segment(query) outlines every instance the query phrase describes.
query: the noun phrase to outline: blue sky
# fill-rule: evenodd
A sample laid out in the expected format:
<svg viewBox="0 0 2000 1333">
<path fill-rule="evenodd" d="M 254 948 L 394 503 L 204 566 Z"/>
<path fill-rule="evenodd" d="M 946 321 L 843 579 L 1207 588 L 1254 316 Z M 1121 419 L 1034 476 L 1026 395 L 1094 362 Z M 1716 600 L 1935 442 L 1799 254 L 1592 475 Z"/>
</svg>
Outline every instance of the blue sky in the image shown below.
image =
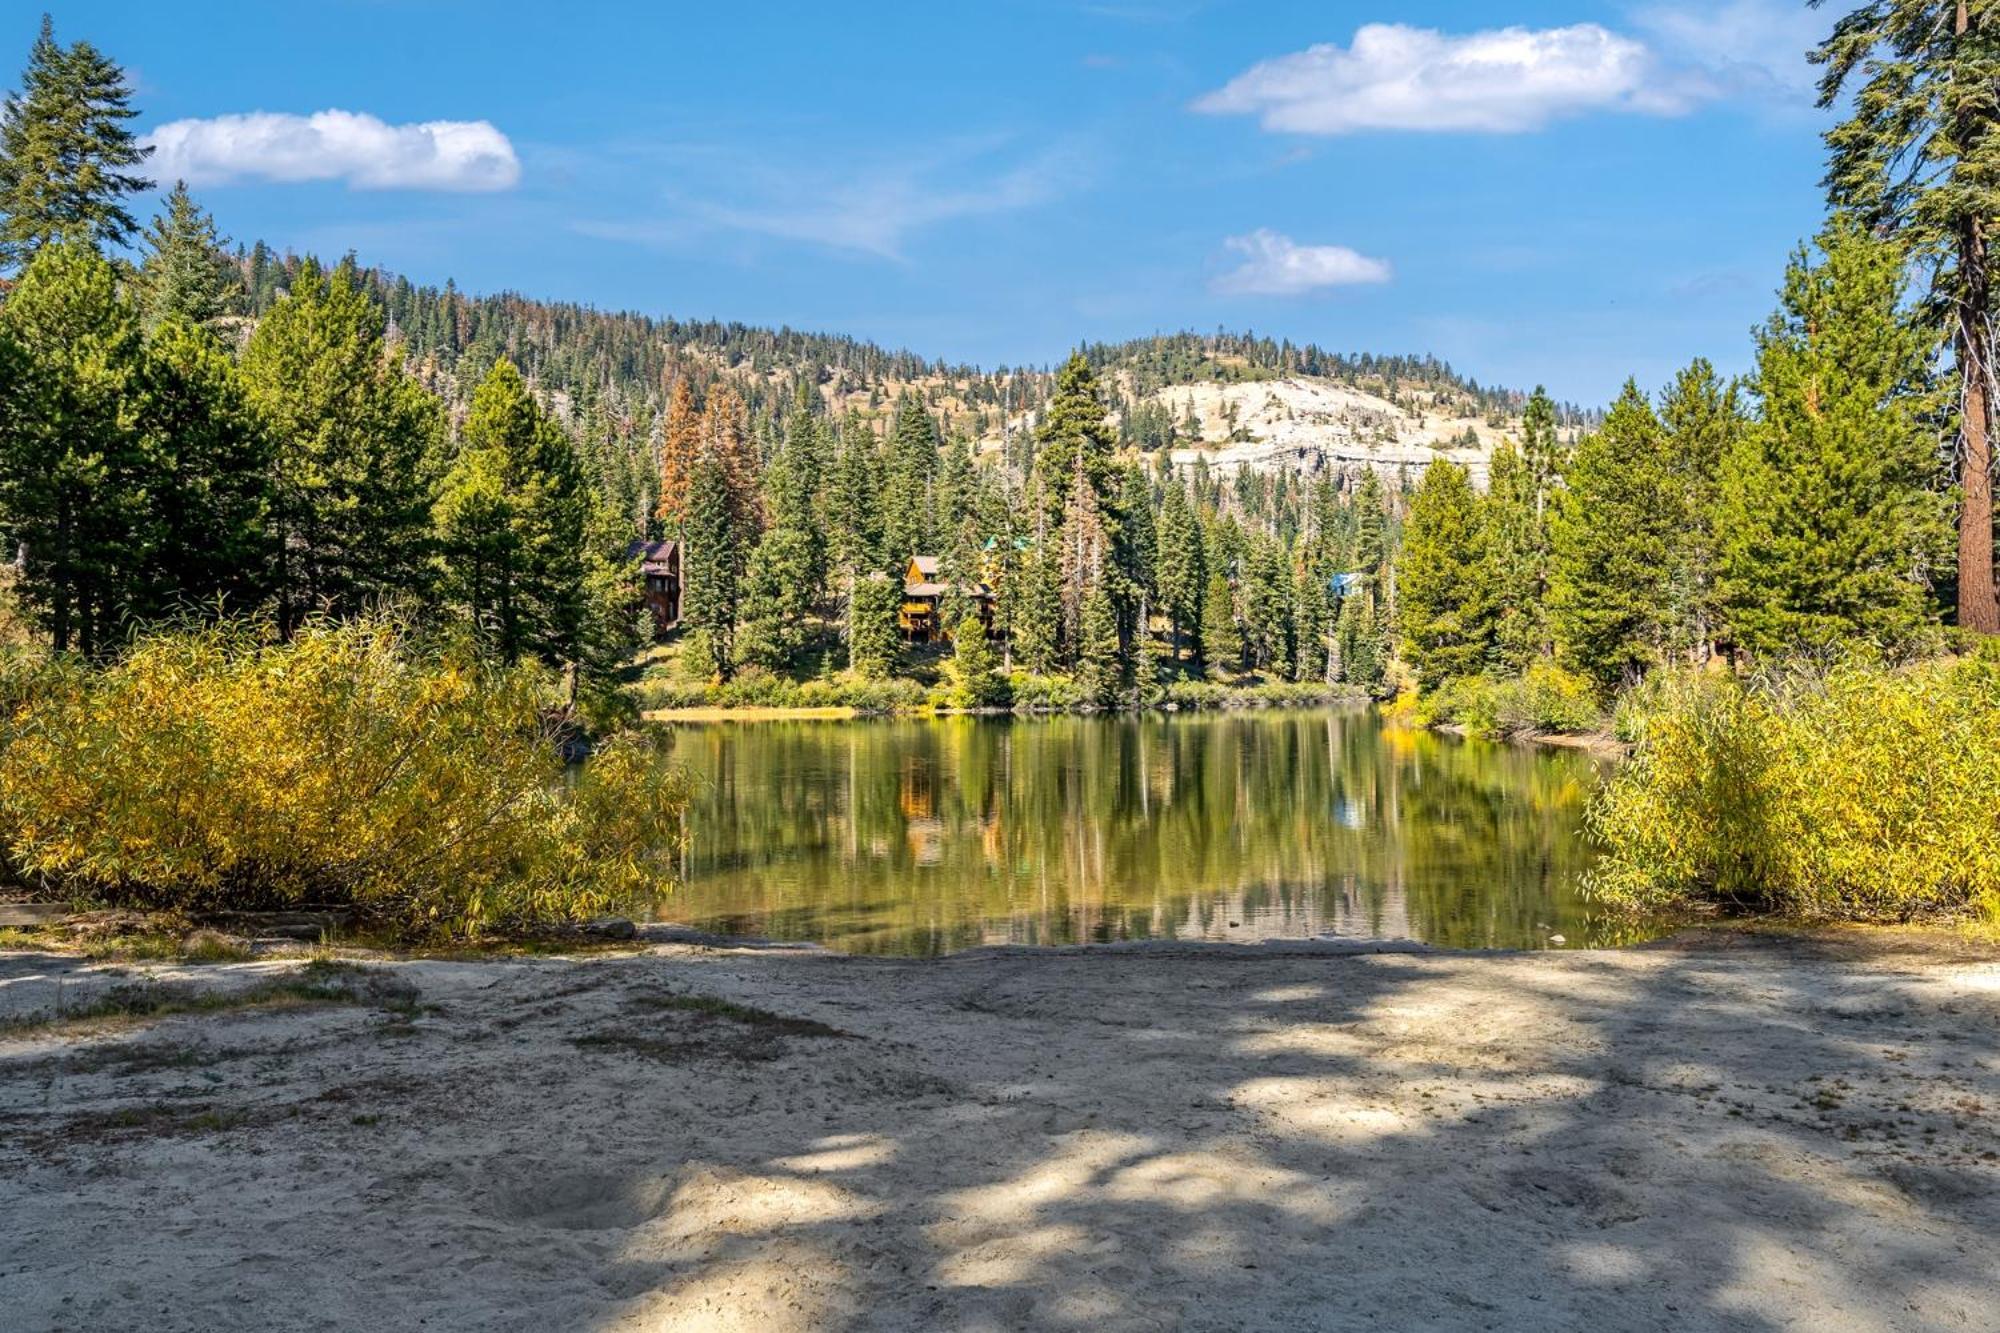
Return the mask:
<svg viewBox="0 0 2000 1333">
<path fill-rule="evenodd" d="M 1047 364 L 1078 341 L 1225 325 L 1350 350 L 1435 352 L 1477 378 L 1602 403 L 1628 374 L 1652 388 L 1696 353 L 1741 370 L 1789 250 L 1819 224 L 1820 129 L 1802 51 L 1830 19 L 1795 0 L 1645 0 L 1619 5 L 1511 0 L 1431 4 L 1050 0 L 966 4 L 571 4 L 373 0 L 301 3 L 58 3 L 58 37 L 91 39 L 129 67 L 160 166 L 184 172 L 229 235 L 374 262 L 425 280 L 647 311 L 845 332 L 957 361 Z M 0 33 L 15 69 L 34 34 L 25 6 Z"/>
</svg>

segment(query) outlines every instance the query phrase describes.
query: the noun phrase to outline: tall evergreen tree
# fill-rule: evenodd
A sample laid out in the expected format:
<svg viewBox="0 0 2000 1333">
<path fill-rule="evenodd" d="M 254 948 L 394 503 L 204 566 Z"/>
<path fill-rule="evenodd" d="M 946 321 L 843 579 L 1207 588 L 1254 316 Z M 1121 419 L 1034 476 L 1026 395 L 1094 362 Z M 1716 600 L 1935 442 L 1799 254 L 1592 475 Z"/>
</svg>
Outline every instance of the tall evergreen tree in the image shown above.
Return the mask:
<svg viewBox="0 0 2000 1333">
<path fill-rule="evenodd" d="M 141 421 L 148 506 L 146 568 L 133 593 L 139 614 L 156 615 L 197 607 L 240 613 L 256 607 L 271 588 L 272 566 L 268 519 L 272 441 L 266 426 L 251 405 L 247 388 L 235 362 L 212 335 L 177 315 L 168 315 L 147 340 Z"/>
<path fill-rule="evenodd" d="M 1400 617 L 1403 651 L 1422 689 L 1434 689 L 1449 680 L 1478 674 L 1488 666 L 1493 646 L 1493 602 L 1488 577 L 1486 516 L 1464 467 L 1440 458 L 1427 467 L 1411 503 L 1399 571 Z"/>
<path fill-rule="evenodd" d="M 1562 456 L 1555 405 L 1544 388 L 1538 385 L 1525 406 L 1520 451 L 1527 475 L 1526 484 L 1532 497 L 1535 517 L 1545 523 L 1549 501 L 1562 472 Z"/>
<path fill-rule="evenodd" d="M 888 439 L 883 498 L 884 533 L 889 559 L 900 564 L 915 554 L 935 554 L 937 536 L 933 521 L 933 488 L 938 468 L 939 438 L 935 421 L 915 393 L 906 391 L 900 398 L 894 423 Z"/>
<path fill-rule="evenodd" d="M 781 669 L 806 646 L 810 616 L 822 599 L 825 573 L 825 545 L 808 487 L 812 464 L 809 441 L 795 428 L 787 442 L 773 457 L 765 473 L 765 508 L 771 522 L 752 554 L 745 575 L 739 655 L 745 663 Z"/>
<path fill-rule="evenodd" d="M 1125 664 L 1119 638 L 1116 609 L 1108 589 L 1100 583 L 1091 587 L 1084 598 L 1077 634 L 1076 680 L 1085 698 L 1096 706 L 1108 708 L 1117 706 L 1124 687 Z"/>
<path fill-rule="evenodd" d="M 1202 619 L 1199 646 L 1200 660 L 1205 670 L 1233 672 L 1241 669 L 1244 641 L 1241 627 L 1236 611 L 1234 590 L 1221 568 L 1211 565 L 1202 602 Z"/>
<path fill-rule="evenodd" d="M 52 21 L 45 15 L 19 89 L 0 103 L 0 265 L 22 266 L 43 246 L 61 239 L 96 245 L 125 244 L 138 228 L 123 200 L 150 185 L 146 179 L 127 170 L 141 165 L 152 150 L 139 143 L 126 124 L 137 114 L 129 105 L 131 91 L 123 70 L 86 41 L 63 47 L 54 38 Z"/>
<path fill-rule="evenodd" d="M 897 615 L 902 590 L 900 581 L 881 573 L 872 573 L 857 580 L 850 600 L 847 636 L 850 669 L 864 678 L 884 678 L 894 673 L 899 653 Z"/>
<path fill-rule="evenodd" d="M 1550 613 L 1559 659 L 1594 680 L 1606 695 L 1661 660 L 1670 622 L 1674 552 L 1684 528 L 1683 494 L 1673 471 L 1663 428 L 1644 395 L 1629 381 L 1600 428 L 1576 447 L 1556 506 L 1551 535 Z"/>
<path fill-rule="evenodd" d="M 138 283 L 144 324 L 149 331 L 167 319 L 178 318 L 194 326 L 212 329 L 230 310 L 241 285 L 236 268 L 227 255 L 212 218 L 197 207 L 183 183 L 175 183 L 162 212 L 154 218 L 144 238 L 148 252 L 139 273 Z"/>
<path fill-rule="evenodd" d="M 1483 573 L 1495 608 L 1495 652 L 1500 664 L 1518 673 L 1547 648 L 1545 601 L 1547 570 L 1546 526 L 1537 510 L 1539 497 L 1533 470 L 1520 448 L 1505 440 L 1491 453 L 1486 510 L 1487 567 Z"/>
<path fill-rule="evenodd" d="M 587 616 L 585 536 L 591 506 L 580 463 L 568 434 L 544 412 L 511 360 L 495 362 L 474 394 L 457 449 L 434 508 L 441 555 L 439 590 L 449 606 L 468 619 L 500 658 L 510 662 L 532 655 L 554 664 L 571 664 L 581 657 Z"/>
<path fill-rule="evenodd" d="M 1903 258 L 1896 244 L 1875 238 L 1848 220 L 1837 220 L 1820 236 L 1818 262 L 1802 249 L 1788 268 L 1781 308 L 1759 332 L 1757 368 L 1750 387 L 1760 410 L 1730 455 L 1722 474 L 1720 516 L 1724 593 L 1737 641 L 1753 651 L 1769 654 L 1866 638 L 1889 648 L 1909 643 L 1932 620 L 1928 576 L 1948 559 L 1949 540 L 1933 434 L 1925 418 L 1928 363 L 1933 341 L 1902 318 Z"/>
<path fill-rule="evenodd" d="M 1819 104 L 1848 113 L 1827 135 L 1831 157 L 1826 183 L 1833 206 L 1853 213 L 1864 228 L 1893 232 L 1930 273 L 1929 315 L 1949 340 L 1957 388 L 1959 512 L 1958 623 L 1980 634 L 2000 633 L 2000 604 L 1995 591 L 1993 484 L 1994 303 L 1989 232 L 2000 213 L 2000 117 L 1993 90 L 2000 85 L 2000 9 L 1982 0 L 1867 0 L 1842 17 L 1813 58 L 1824 67 Z"/>
<path fill-rule="evenodd" d="M 0 527 L 14 545 L 19 568 L 18 594 L 58 651 L 102 652 L 109 647 L 137 582 L 147 526 L 147 469 L 138 413 L 145 362 L 136 313 L 119 294 L 110 264 L 82 242 L 56 241 L 41 248 L 0 310 Z"/>
<path fill-rule="evenodd" d="M 1160 507 L 1158 574 L 1161 606 L 1170 621 L 1176 654 L 1185 645 L 1192 647 L 1198 657 L 1202 597 L 1207 585 L 1207 569 L 1201 529 L 1182 483 L 1175 479 L 1167 484 Z"/>
<path fill-rule="evenodd" d="M 1706 660 L 1720 630 L 1717 523 L 1721 467 L 1743 425 L 1735 387 L 1724 384 L 1706 359 L 1697 359 L 1678 374 L 1661 399 L 1660 414 L 1670 468 L 1679 490 L 1678 507 L 1684 521 L 1674 542 L 1670 589 L 1669 648 L 1696 661 Z"/>
<path fill-rule="evenodd" d="M 735 640 L 741 593 L 743 529 L 737 512 L 728 465 L 717 454 L 704 450 L 691 469 L 683 529 L 683 620 L 690 631 L 700 635 L 712 656 L 717 674 L 726 681 L 734 672 Z"/>
<path fill-rule="evenodd" d="M 350 263 L 325 274 L 308 260 L 293 278 L 290 293 L 266 314 L 244 350 L 242 365 L 252 401 L 271 429 L 275 450 L 270 519 L 276 550 L 280 625 L 288 631 L 317 610 L 349 615 L 380 599 L 424 595 L 430 571 L 431 507 L 443 457 L 443 416 L 440 403 L 394 364 L 384 350 L 381 314 L 358 285 Z"/>
<path fill-rule="evenodd" d="M 1108 508 L 1115 495 L 1115 433 L 1109 424 L 1094 373 L 1081 352 L 1076 352 L 1059 368 L 1053 393 L 1041 416 L 1036 435 L 1035 469 L 1050 517 L 1061 514 L 1069 503 L 1074 485 L 1080 477 L 1089 485 L 1096 505 Z"/>
</svg>

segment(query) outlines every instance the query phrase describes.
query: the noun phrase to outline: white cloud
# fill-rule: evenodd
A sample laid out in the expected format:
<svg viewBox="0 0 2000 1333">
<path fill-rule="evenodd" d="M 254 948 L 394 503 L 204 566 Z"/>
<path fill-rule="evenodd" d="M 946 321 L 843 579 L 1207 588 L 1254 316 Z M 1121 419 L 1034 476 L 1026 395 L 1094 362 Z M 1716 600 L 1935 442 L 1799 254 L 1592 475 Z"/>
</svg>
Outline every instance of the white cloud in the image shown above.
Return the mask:
<svg viewBox="0 0 2000 1333">
<path fill-rule="evenodd" d="M 917 172 L 891 171 L 828 185 L 812 199 L 771 206 L 704 206 L 701 214 L 718 226 L 890 258 L 900 258 L 909 235 L 940 222 L 1023 209 L 1048 201 L 1058 192 L 1059 172 L 1051 162 L 1037 162 L 1007 170 L 992 179 L 955 188 L 930 185 Z"/>
<path fill-rule="evenodd" d="M 1261 62 L 1194 104 L 1201 112 L 1257 115 L 1266 129 L 1325 135 L 1381 130 L 1517 133 L 1540 129 L 1555 119 L 1600 110 L 1662 114 L 1681 114 L 1709 92 L 1704 83 L 1664 64 L 1645 43 L 1589 23 L 1544 30 L 1513 27 L 1459 36 L 1395 23 L 1361 26 L 1348 47 L 1327 43 Z"/>
<path fill-rule="evenodd" d="M 1228 238 L 1224 246 L 1244 257 L 1242 264 L 1217 277 L 1210 286 L 1221 294 L 1256 295 L 1298 295 L 1336 286 L 1385 283 L 1392 277 L 1388 262 L 1365 256 L 1348 247 L 1333 245 L 1299 245 L 1287 236 L 1261 228 L 1246 235 Z"/>
<path fill-rule="evenodd" d="M 932 150 L 907 151 L 892 160 L 811 164 L 760 162 L 744 152 L 728 154 L 725 175 L 703 190 L 695 187 L 716 174 L 713 163 L 679 173 L 680 185 L 669 198 L 674 216 L 640 221 L 583 221 L 574 225 L 582 234 L 665 247 L 685 246 L 708 232 L 734 232 L 808 243 L 855 254 L 900 261 L 912 237 L 942 223 L 1027 209 L 1057 198 L 1085 175 L 1080 151 L 1061 144 L 1025 160 L 995 160 L 1000 142 L 952 142 Z"/>
<path fill-rule="evenodd" d="M 163 180 L 184 179 L 196 185 L 252 180 L 287 182 L 342 180 L 357 189 L 405 189 L 451 191 L 493 191 L 509 189 L 519 181 L 520 165 L 508 137 L 487 121 L 435 121 L 393 126 L 369 114 L 327 109 L 308 116 L 259 112 L 175 121 L 154 129 L 145 139 L 155 150 L 148 166 Z"/>
<path fill-rule="evenodd" d="M 1806 56 L 1828 33 L 1831 21 L 1825 12 L 1810 9 L 1794 0 L 1719 0 L 1715 3 L 1646 4 L 1633 13 L 1633 22 L 1666 56 L 1685 62 L 1707 76 L 1717 94 L 1761 96 L 1802 104 L 1813 98 L 1819 73 Z"/>
</svg>

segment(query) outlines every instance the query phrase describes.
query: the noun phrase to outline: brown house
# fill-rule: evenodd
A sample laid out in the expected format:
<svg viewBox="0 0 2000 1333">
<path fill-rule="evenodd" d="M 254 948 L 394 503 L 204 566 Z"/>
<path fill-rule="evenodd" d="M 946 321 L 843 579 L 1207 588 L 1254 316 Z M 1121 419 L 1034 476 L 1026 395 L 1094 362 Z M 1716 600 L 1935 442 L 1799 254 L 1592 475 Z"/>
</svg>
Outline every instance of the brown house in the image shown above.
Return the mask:
<svg viewBox="0 0 2000 1333">
<path fill-rule="evenodd" d="M 899 627 L 908 641 L 921 643 L 948 636 L 949 628 L 939 624 L 942 602 L 953 590 L 953 584 L 941 580 L 941 565 L 938 556 L 912 555 L 904 572 L 904 595 L 898 616 Z M 984 625 L 991 630 L 994 594 L 985 583 L 958 584 L 960 590 L 974 605 Z"/>
<path fill-rule="evenodd" d="M 639 561 L 644 583 L 644 600 L 653 619 L 655 635 L 663 635 L 679 625 L 682 613 L 682 553 L 678 541 L 634 542 L 628 549 L 627 558 Z"/>
</svg>

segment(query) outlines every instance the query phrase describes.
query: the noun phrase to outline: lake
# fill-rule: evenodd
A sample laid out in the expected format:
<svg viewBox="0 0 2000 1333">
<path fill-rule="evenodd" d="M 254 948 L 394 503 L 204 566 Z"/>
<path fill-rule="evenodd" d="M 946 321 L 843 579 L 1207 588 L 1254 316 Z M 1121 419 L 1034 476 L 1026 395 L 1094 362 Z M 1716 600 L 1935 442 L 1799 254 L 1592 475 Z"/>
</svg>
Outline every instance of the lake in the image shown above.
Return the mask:
<svg viewBox="0 0 2000 1333">
<path fill-rule="evenodd" d="M 1605 762 L 1582 753 L 1467 741 L 1383 725 L 1372 709 L 1089 717 L 729 723 L 671 726 L 669 750 L 694 780 L 685 883 L 654 915 L 712 931 L 817 942 L 856 953 L 930 955 L 983 944 L 1068 944 L 1149 938 L 1249 941 L 1280 937 L 1414 938 L 1443 946 L 1513 948 L 1622 943 L 1644 933 L 1630 921 L 1592 910 L 1577 892 L 1591 853 L 1580 834 L 1582 811 Z"/>
</svg>

